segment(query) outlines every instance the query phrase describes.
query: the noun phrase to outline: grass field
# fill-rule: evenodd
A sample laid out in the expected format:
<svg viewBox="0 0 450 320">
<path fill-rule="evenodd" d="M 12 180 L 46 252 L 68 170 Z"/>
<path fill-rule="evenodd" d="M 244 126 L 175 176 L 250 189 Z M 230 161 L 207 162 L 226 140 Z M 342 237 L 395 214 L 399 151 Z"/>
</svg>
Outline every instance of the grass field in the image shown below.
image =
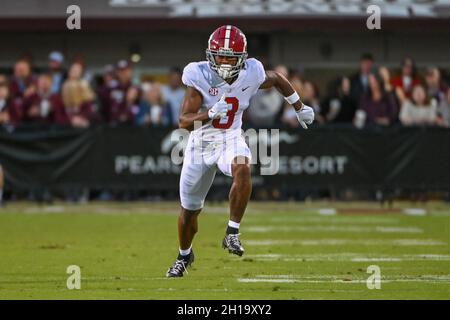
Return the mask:
<svg viewBox="0 0 450 320">
<path fill-rule="evenodd" d="M 188 275 L 181 279 L 165 279 L 165 273 L 177 254 L 177 203 L 126 203 L 116 204 L 96 203 L 85 205 L 56 204 L 52 206 L 39 206 L 29 203 L 12 204 L 0 210 L 0 299 L 450 299 L 450 206 L 437 203 L 421 204 L 427 213 L 413 211 L 410 216 L 401 209 L 413 204 L 396 204 L 394 210 L 379 210 L 378 204 L 362 203 L 319 203 L 309 204 L 287 203 L 252 203 L 249 207 L 241 228 L 241 236 L 246 252 L 242 258 L 228 254 L 220 245 L 228 218 L 227 203 L 207 205 L 200 218 L 199 233 L 194 244 L 196 260 Z M 68 290 L 66 268 L 70 265 L 78 265 L 81 269 L 81 290 Z M 371 265 L 378 265 L 381 271 L 381 289 L 369 290 L 366 285 L 367 269 Z"/>
</svg>

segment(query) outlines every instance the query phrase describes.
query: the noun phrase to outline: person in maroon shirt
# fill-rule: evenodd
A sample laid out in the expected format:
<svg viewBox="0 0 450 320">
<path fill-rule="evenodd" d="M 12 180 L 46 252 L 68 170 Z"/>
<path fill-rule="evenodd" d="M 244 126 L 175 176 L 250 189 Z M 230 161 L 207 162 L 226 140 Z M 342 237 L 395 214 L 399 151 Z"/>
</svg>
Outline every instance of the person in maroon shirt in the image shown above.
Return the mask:
<svg viewBox="0 0 450 320">
<path fill-rule="evenodd" d="M 103 71 L 101 83 L 96 89 L 96 93 L 99 104 L 99 113 L 106 122 L 108 119 L 109 113 L 109 107 L 108 109 L 109 101 L 109 97 L 110 89 L 116 87 L 118 82 L 117 81 L 115 71 L 115 67 L 111 64 L 105 66 Z"/>
<path fill-rule="evenodd" d="M 125 60 L 120 60 L 116 66 L 117 83 L 114 83 L 108 90 L 103 103 L 104 113 L 107 123 L 114 124 L 126 123 L 131 124 L 134 118 L 133 111 L 133 107 L 137 104 L 140 97 L 140 92 L 138 88 L 138 95 L 133 94 L 136 89 L 132 83 L 132 69 L 130 63 Z M 133 101 L 130 101 L 129 97 L 133 97 Z"/>
<path fill-rule="evenodd" d="M 6 76 L 0 74 L 0 125 L 11 125 L 15 126 L 20 124 L 22 116 L 22 106 L 19 100 L 14 98 L 10 97 L 10 92 L 8 80 Z"/>
<path fill-rule="evenodd" d="M 371 73 L 368 78 L 370 93 L 366 93 L 361 99 L 360 102 L 359 109 L 365 112 L 366 122 L 368 124 L 373 124 L 385 126 L 391 125 L 397 118 L 398 114 L 398 110 L 396 101 L 392 91 L 386 91 L 380 76 Z"/>
<path fill-rule="evenodd" d="M 35 92 L 36 86 L 36 79 L 33 75 L 31 71 L 31 65 L 29 61 L 25 59 L 21 59 L 16 62 L 14 66 L 14 73 L 11 79 L 10 84 L 10 96 L 15 99 L 18 98 L 22 100 L 30 96 Z"/>
<path fill-rule="evenodd" d="M 59 114 L 64 111 L 64 106 L 61 98 L 59 95 L 51 93 L 52 83 L 52 77 L 48 74 L 43 74 L 38 77 L 36 92 L 24 100 L 24 120 L 29 123 L 42 124 L 47 125 L 57 123 L 60 118 Z"/>
<path fill-rule="evenodd" d="M 416 65 L 413 59 L 407 56 L 402 63 L 402 70 L 401 75 L 397 76 L 392 79 L 392 85 L 397 94 L 400 98 L 404 96 L 408 98 L 411 98 L 412 88 L 415 86 L 420 84 L 420 80 L 417 75 Z"/>
<path fill-rule="evenodd" d="M 99 120 L 98 114 L 94 111 L 93 104 L 94 95 L 87 81 L 83 80 L 66 80 L 62 88 L 62 98 L 64 105 L 64 112 L 60 112 L 56 114 L 58 123 L 68 125 L 79 128 L 84 128 L 88 127 Z"/>
</svg>

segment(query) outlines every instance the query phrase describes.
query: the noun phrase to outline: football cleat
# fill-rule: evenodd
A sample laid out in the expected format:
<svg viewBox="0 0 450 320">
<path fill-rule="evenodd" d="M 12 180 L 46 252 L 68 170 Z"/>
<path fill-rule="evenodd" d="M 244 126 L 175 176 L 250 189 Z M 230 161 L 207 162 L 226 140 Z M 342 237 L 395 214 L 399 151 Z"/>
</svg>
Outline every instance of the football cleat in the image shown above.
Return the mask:
<svg viewBox="0 0 450 320">
<path fill-rule="evenodd" d="M 166 274 L 166 277 L 183 277 L 183 273 L 186 271 L 187 274 L 187 269 L 194 261 L 194 254 L 192 250 L 191 253 L 185 258 L 187 259 L 177 259 L 173 265 L 169 268 Z"/>
<path fill-rule="evenodd" d="M 225 249 L 227 248 L 229 252 L 230 253 L 235 254 L 239 256 L 242 256 L 244 252 L 244 248 L 243 248 L 239 239 L 239 234 L 227 234 L 224 238 L 222 243 L 222 247 Z"/>
</svg>

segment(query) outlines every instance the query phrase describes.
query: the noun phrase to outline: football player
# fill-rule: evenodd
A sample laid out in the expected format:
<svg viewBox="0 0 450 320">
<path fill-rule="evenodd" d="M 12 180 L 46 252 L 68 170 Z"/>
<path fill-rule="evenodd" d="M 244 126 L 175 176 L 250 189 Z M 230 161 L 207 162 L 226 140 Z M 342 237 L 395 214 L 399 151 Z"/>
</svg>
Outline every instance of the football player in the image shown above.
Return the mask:
<svg viewBox="0 0 450 320">
<path fill-rule="evenodd" d="M 185 152 L 180 181 L 181 212 L 178 221 L 179 253 L 175 262 L 166 273 L 166 277 L 182 277 L 187 268 L 194 260 L 194 253 L 192 249 L 192 242 L 198 228 L 197 218 L 204 205 L 204 201 L 218 169 L 224 174 L 234 178 L 229 195 L 230 217 L 222 246 L 231 253 L 242 257 L 244 250 L 239 238 L 239 229 L 251 192 L 251 153 L 241 134 L 242 114 L 249 105 L 250 98 L 260 89 L 275 87 L 295 109 L 298 120 L 304 129 L 314 121 L 314 112 L 311 107 L 304 105 L 288 80 L 279 73 L 272 71 L 265 71 L 261 62 L 253 58 L 247 58 L 247 43 L 245 35 L 236 26 L 226 25 L 218 28 L 211 34 L 206 51 L 207 61 L 190 63 L 184 68 L 182 79 L 187 88 L 180 111 L 179 122 L 180 127 L 191 131 Z"/>
</svg>

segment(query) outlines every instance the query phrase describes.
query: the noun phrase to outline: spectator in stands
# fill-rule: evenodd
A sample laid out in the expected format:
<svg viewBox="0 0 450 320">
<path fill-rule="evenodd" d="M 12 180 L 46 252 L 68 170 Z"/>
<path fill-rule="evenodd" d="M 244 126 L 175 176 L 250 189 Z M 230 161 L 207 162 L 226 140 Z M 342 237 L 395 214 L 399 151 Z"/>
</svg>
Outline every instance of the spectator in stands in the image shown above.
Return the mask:
<svg viewBox="0 0 450 320">
<path fill-rule="evenodd" d="M 22 116 L 22 107 L 20 103 L 19 104 L 19 99 L 15 99 L 10 96 L 9 91 L 9 85 L 7 77 L 4 75 L 0 75 L 0 126 L 8 125 L 12 125 L 14 126 L 20 123 Z"/>
<path fill-rule="evenodd" d="M 351 85 L 351 95 L 354 101 L 360 101 L 363 95 L 369 94 L 370 87 L 369 86 L 369 81 L 368 79 L 369 75 L 372 71 L 374 64 L 374 60 L 373 56 L 369 53 L 365 53 L 361 55 L 359 67 L 359 72 L 350 77 Z"/>
<path fill-rule="evenodd" d="M 94 76 L 92 72 L 87 66 L 85 61 L 85 57 L 82 55 L 76 55 L 73 60 L 71 66 L 77 65 L 79 66 L 75 66 L 75 70 L 74 71 L 76 75 L 77 73 L 78 72 L 76 71 L 81 72 L 81 77 L 89 83 L 92 83 L 94 79 Z"/>
<path fill-rule="evenodd" d="M 164 104 L 162 92 L 160 85 L 156 83 L 152 84 L 147 83 L 145 86 L 143 97 L 139 105 L 139 112 L 135 116 L 135 124 L 140 125 L 156 126 L 167 125 L 174 125 L 171 121 L 171 117 L 169 115 L 170 111 L 170 107 L 168 104 Z"/>
<path fill-rule="evenodd" d="M 139 111 L 140 95 L 140 91 L 138 87 L 134 86 L 130 86 L 127 91 L 126 93 L 125 104 L 125 108 L 126 112 L 130 115 L 130 120 L 127 120 L 128 123 L 134 123 L 134 120 Z"/>
<path fill-rule="evenodd" d="M 289 69 L 289 80 L 292 84 L 292 82 L 296 82 L 303 83 L 304 79 L 303 74 L 302 76 L 302 71 L 301 71 L 297 69 Z"/>
<path fill-rule="evenodd" d="M 414 61 L 411 57 L 406 57 L 402 62 L 402 70 L 400 75 L 392 79 L 392 85 L 398 96 L 399 96 L 399 100 L 404 101 L 403 95 L 406 99 L 411 97 L 412 89 L 415 86 L 420 84 L 420 80 L 417 75 L 417 69 Z"/>
<path fill-rule="evenodd" d="M 115 69 L 112 64 L 109 64 L 104 67 L 101 81 L 96 91 L 97 98 L 100 106 L 99 113 L 105 121 L 108 119 L 108 113 L 109 109 L 108 106 L 110 99 L 109 94 L 110 96 L 110 90 L 118 86 L 118 82 L 116 78 Z"/>
<path fill-rule="evenodd" d="M 103 85 L 107 86 L 108 87 L 112 87 L 116 86 L 118 82 L 116 77 L 115 70 L 114 66 L 111 64 L 109 64 L 105 66 L 103 72 L 103 76 L 102 81 L 103 79 Z"/>
<path fill-rule="evenodd" d="M 72 80 L 68 79 L 64 84 L 62 88 L 62 98 L 64 105 L 64 112 L 58 113 L 57 123 L 64 124 L 79 128 L 85 128 L 98 121 L 98 116 L 94 110 L 93 105 L 94 94 L 87 81 L 85 80 Z"/>
<path fill-rule="evenodd" d="M 168 85 L 163 85 L 161 88 L 162 96 L 168 108 L 168 114 L 169 120 L 171 125 L 177 127 L 179 118 L 179 110 L 183 100 L 185 92 L 185 89 L 182 83 L 181 76 L 182 78 L 182 73 L 180 69 L 175 67 L 170 70 L 169 75 L 169 80 Z"/>
<path fill-rule="evenodd" d="M 70 80 L 74 80 L 79 81 L 83 79 L 84 70 L 84 66 L 79 62 L 75 62 L 70 65 L 68 73 L 68 79 Z"/>
<path fill-rule="evenodd" d="M 385 92 L 391 92 L 393 91 L 393 87 L 391 81 L 391 75 L 389 69 L 386 67 L 382 66 L 378 68 L 378 73 L 381 78 L 383 83 L 383 87 Z"/>
<path fill-rule="evenodd" d="M 385 89 L 382 78 L 377 74 L 371 73 L 368 78 L 369 84 L 369 90 L 361 99 L 359 105 L 359 109 L 365 113 L 365 118 L 366 124 L 372 124 L 384 126 L 391 125 L 397 117 L 398 109 L 393 95 L 385 91 Z"/>
<path fill-rule="evenodd" d="M 49 54 L 48 69 L 50 70 L 48 71 L 52 78 L 52 83 L 51 94 L 58 94 L 61 92 L 61 88 L 66 78 L 66 73 L 63 69 L 64 55 L 58 51 L 54 51 Z"/>
<path fill-rule="evenodd" d="M 107 122 L 111 124 L 129 123 L 133 123 L 134 117 L 132 110 L 133 106 L 137 105 L 140 97 L 140 93 L 139 89 L 137 90 L 138 94 L 133 94 L 137 91 L 134 89 L 130 90 L 130 88 L 135 87 L 132 82 L 133 71 L 130 63 L 126 60 L 120 60 L 116 66 L 116 71 L 117 81 L 113 86 L 108 88 L 106 94 L 105 99 L 103 102 L 104 114 Z M 135 97 L 135 101 L 130 100 L 131 97 Z"/>
<path fill-rule="evenodd" d="M 118 81 L 118 85 L 123 88 L 128 88 L 132 86 L 133 75 L 133 71 L 131 63 L 127 60 L 121 60 L 117 62 L 116 67 L 116 76 Z"/>
<path fill-rule="evenodd" d="M 351 88 L 350 79 L 347 77 L 339 77 L 334 86 L 333 91 L 327 99 L 322 103 L 323 107 L 322 111 L 325 122 L 342 123 L 351 123 L 355 115 L 357 107 L 357 103 L 350 94 Z"/>
<path fill-rule="evenodd" d="M 245 119 L 249 121 L 253 126 L 260 127 L 269 127 L 274 125 L 279 120 L 285 101 L 275 88 L 269 88 L 271 89 L 260 90 L 251 98 L 249 106 L 245 113 Z M 283 65 L 279 65 L 273 69 L 281 74 L 288 79 L 288 69 Z"/>
<path fill-rule="evenodd" d="M 406 126 L 423 125 L 437 125 L 437 105 L 435 100 L 430 98 L 427 94 L 424 86 L 419 84 L 413 87 L 411 98 L 407 98 L 404 102 L 401 109 L 400 116 L 400 120 L 402 124 Z"/>
<path fill-rule="evenodd" d="M 425 82 L 428 96 L 433 99 L 434 99 L 439 103 L 446 100 L 446 88 L 444 84 L 441 80 L 441 74 L 438 68 L 434 67 L 429 67 L 426 72 L 425 78 Z"/>
<path fill-rule="evenodd" d="M 29 61 L 25 59 L 20 59 L 15 63 L 14 68 L 14 73 L 11 80 L 10 85 L 10 94 L 13 99 L 18 98 L 21 100 L 28 97 L 34 93 L 36 88 L 36 79 L 33 75 L 31 69 L 31 65 Z"/>
<path fill-rule="evenodd" d="M 282 103 L 283 107 L 281 115 L 281 123 L 291 127 L 296 128 L 300 125 L 297 119 L 297 116 L 294 109 L 291 105 L 287 103 L 283 100 Z M 300 95 L 303 90 L 303 83 L 299 73 L 295 72 L 291 72 L 290 75 L 289 79 L 295 91 Z"/>
<path fill-rule="evenodd" d="M 275 65 L 274 71 L 275 71 L 281 74 L 285 77 L 291 79 L 293 78 L 293 74 L 291 74 L 287 67 L 284 65 L 280 64 L 276 66 Z"/>
<path fill-rule="evenodd" d="M 148 94 L 153 85 L 151 82 L 145 82 L 141 83 L 141 88 L 142 96 L 140 102 L 139 100 L 138 108 L 137 112 L 134 115 L 134 124 L 138 126 L 142 126 L 147 125 L 150 123 L 150 103 L 148 98 Z"/>
<path fill-rule="evenodd" d="M 450 128 L 450 87 L 448 87 L 446 92 L 446 96 L 445 99 L 442 99 L 439 105 L 438 110 L 438 116 L 437 121 L 438 125 L 445 127 Z"/>
<path fill-rule="evenodd" d="M 23 108 L 24 110 L 24 119 L 26 122 L 46 125 L 54 123 L 59 119 L 58 114 L 64 111 L 64 106 L 60 96 L 51 92 L 52 88 L 52 75 L 48 74 L 43 74 L 38 77 L 36 92 L 24 100 Z"/>
<path fill-rule="evenodd" d="M 400 105 L 398 97 L 392 85 L 391 76 L 389 69 L 383 66 L 378 68 L 378 74 L 382 80 L 383 84 L 383 88 L 385 93 L 387 96 L 388 100 L 393 102 L 395 105 L 396 113 L 395 118 L 392 122 L 398 122 L 398 116 L 400 108 L 401 105 Z"/>
<path fill-rule="evenodd" d="M 305 81 L 303 84 L 303 89 L 301 94 L 302 98 L 302 101 L 307 105 L 313 108 L 315 113 L 315 121 L 316 121 L 321 124 L 325 123 L 325 120 L 322 114 L 318 89 L 316 85 L 316 84 L 311 81 Z"/>
</svg>

